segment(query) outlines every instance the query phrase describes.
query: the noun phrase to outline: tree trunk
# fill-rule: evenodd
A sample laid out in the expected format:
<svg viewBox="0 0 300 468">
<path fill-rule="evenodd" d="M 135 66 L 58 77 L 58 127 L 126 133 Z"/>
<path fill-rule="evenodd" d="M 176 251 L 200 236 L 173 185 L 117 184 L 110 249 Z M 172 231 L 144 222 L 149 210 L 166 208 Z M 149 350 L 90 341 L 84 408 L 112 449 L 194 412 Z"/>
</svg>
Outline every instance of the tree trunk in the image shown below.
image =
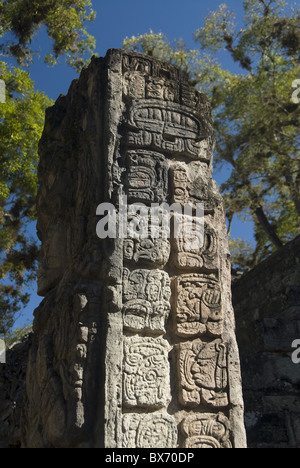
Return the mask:
<svg viewBox="0 0 300 468">
<path fill-rule="evenodd" d="M 292 175 L 290 168 L 286 168 L 285 173 L 284 172 L 285 179 L 291 193 L 291 196 L 298 214 L 300 217 L 300 169 L 297 177 L 295 181 Z"/>
<path fill-rule="evenodd" d="M 244 174 L 240 174 L 240 179 L 243 184 L 248 188 L 248 192 L 252 203 L 250 201 L 250 207 L 253 211 L 264 232 L 266 233 L 269 239 L 276 248 L 279 249 L 283 247 L 284 245 L 280 239 L 277 235 L 275 231 L 264 212 L 262 206 L 255 208 L 260 201 L 258 196 L 251 182 L 248 177 Z M 236 167 L 235 161 L 232 159 L 231 163 L 234 168 L 238 171 Z"/>
<path fill-rule="evenodd" d="M 267 235 L 270 240 L 275 246 L 278 249 L 282 248 L 284 244 L 282 242 L 269 222 L 262 208 L 260 207 L 255 210 L 255 216 L 256 214 L 258 220 L 264 231 Z"/>
</svg>

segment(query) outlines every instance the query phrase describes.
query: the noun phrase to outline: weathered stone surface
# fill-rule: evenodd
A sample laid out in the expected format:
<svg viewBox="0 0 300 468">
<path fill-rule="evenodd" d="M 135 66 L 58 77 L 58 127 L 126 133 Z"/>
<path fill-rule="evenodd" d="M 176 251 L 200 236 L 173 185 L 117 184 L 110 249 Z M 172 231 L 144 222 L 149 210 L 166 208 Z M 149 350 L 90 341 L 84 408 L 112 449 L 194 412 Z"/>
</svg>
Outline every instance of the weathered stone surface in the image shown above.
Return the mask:
<svg viewBox="0 0 300 468">
<path fill-rule="evenodd" d="M 104 59 L 93 59 L 90 65 L 72 85 L 67 96 L 59 98 L 54 107 L 48 110 L 45 128 L 40 147 L 38 211 L 39 215 L 38 230 L 42 245 L 39 278 L 39 294 L 45 298 L 35 313 L 34 336 L 29 355 L 26 400 L 23 422 L 23 447 L 45 448 L 78 447 L 174 448 L 179 447 L 246 447 L 239 359 L 234 329 L 234 317 L 231 302 L 229 253 L 223 204 L 216 184 L 212 179 L 212 158 L 215 142 L 209 102 L 206 97 L 191 88 L 187 75 L 170 65 L 145 56 L 112 49 Z M 157 237 L 151 229 L 143 236 L 136 233 L 141 214 L 124 212 L 121 201 L 125 196 L 129 204 L 144 204 L 147 210 L 152 204 L 177 203 L 180 209 L 186 202 L 191 204 L 190 226 L 196 223 L 196 203 L 204 204 L 205 230 L 203 246 L 187 252 L 186 242 L 176 239 L 170 222 L 170 238 Z M 110 221 L 116 219 L 115 233 L 120 232 L 121 218 L 136 229 L 103 240 L 97 237 L 99 220 L 97 207 L 103 203 L 112 204 Z"/>
<path fill-rule="evenodd" d="M 123 416 L 123 448 L 130 448 L 176 448 L 177 446 L 178 436 L 175 421 L 170 415 L 162 413 L 144 414 L 136 414 L 133 413 Z"/>
<path fill-rule="evenodd" d="M 192 164 L 190 167 L 182 163 L 176 163 L 171 168 L 172 201 L 184 205 L 185 203 L 189 203 L 193 205 L 198 202 L 202 202 L 204 205 L 205 213 L 214 213 L 214 211 L 222 201 L 221 196 L 214 182 L 211 177 L 211 171 L 209 166 L 201 166 L 201 171 L 193 171 L 194 166 Z"/>
</svg>

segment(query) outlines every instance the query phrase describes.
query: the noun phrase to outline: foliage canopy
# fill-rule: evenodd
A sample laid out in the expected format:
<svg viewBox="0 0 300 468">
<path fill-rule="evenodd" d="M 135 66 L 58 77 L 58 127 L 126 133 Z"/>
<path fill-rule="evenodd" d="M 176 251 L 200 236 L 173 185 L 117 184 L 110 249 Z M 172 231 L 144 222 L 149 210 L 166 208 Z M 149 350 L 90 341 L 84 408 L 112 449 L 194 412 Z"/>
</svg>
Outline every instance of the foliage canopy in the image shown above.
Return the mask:
<svg viewBox="0 0 300 468">
<path fill-rule="evenodd" d="M 33 52 L 31 49 L 31 42 L 36 32 L 43 26 L 46 28 L 48 36 L 52 42 L 52 52 L 45 55 L 45 63 L 56 64 L 59 56 L 66 55 L 67 63 L 80 71 L 87 61 L 83 58 L 87 52 L 89 57 L 94 50 L 95 44 L 95 40 L 87 31 L 86 23 L 93 21 L 96 15 L 92 8 L 92 2 L 89 0 L 7 0 L 0 3 L 0 35 L 3 39 L 1 46 L 1 52 L 6 55 L 15 57 L 20 65 L 25 65 L 31 62 L 33 58 Z"/>
<path fill-rule="evenodd" d="M 29 225 L 37 219 L 35 202 L 37 188 L 38 143 L 42 134 L 46 109 L 53 103 L 46 95 L 35 90 L 34 84 L 27 69 L 34 59 L 34 52 L 31 48 L 33 36 L 41 27 L 45 27 L 52 46 L 52 52 L 44 57 L 45 63 L 54 65 L 60 56 L 65 56 L 66 62 L 78 71 L 86 64 L 90 57 L 95 44 L 94 38 L 87 33 L 86 24 L 96 18 L 90 0 L 9 0 L 0 2 L 0 79 L 5 82 L 7 102 L 0 104 L 0 336 L 7 336 L 22 308 L 28 303 L 29 295 L 23 291 L 36 276 L 37 261 L 39 248 L 35 239 L 30 236 Z M 16 59 L 18 67 L 11 65 Z"/>
</svg>

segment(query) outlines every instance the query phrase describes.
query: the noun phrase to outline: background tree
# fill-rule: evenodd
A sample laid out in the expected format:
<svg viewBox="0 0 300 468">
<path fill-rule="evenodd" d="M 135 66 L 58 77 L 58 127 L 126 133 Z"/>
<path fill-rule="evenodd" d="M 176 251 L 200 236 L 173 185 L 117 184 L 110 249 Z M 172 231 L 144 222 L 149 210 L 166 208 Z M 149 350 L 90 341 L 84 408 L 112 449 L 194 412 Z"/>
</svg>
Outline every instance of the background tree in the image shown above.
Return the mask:
<svg viewBox="0 0 300 468">
<path fill-rule="evenodd" d="M 18 311 L 29 299 L 28 294 L 22 294 L 23 289 L 35 276 L 38 248 L 35 242 L 27 235 L 28 224 L 36 218 L 35 199 L 37 192 L 37 179 L 36 170 L 38 162 L 37 147 L 43 129 L 45 108 L 52 103 L 46 96 L 35 91 L 33 83 L 25 71 L 15 68 L 11 69 L 1 62 L 2 71 L 1 75 L 6 84 L 6 104 L 0 104 L 0 248 L 0 313 L 0 334 L 3 334 L 12 327 Z"/>
<path fill-rule="evenodd" d="M 46 108 L 53 102 L 43 94 L 34 89 L 34 85 L 26 68 L 34 61 L 34 54 L 31 48 L 31 42 L 36 32 L 42 27 L 46 28 L 52 47 L 52 53 L 44 56 L 45 63 L 55 65 L 59 56 L 64 56 L 68 64 L 78 71 L 88 62 L 95 44 L 94 39 L 86 32 L 86 22 L 92 21 L 95 16 L 89 0 L 9 0 L 0 2 L 0 77 L 6 83 L 6 103 L 0 105 L 0 336 L 8 336 L 15 321 L 23 307 L 28 303 L 29 295 L 23 291 L 36 277 L 38 250 L 37 242 L 28 235 L 28 227 L 36 218 L 35 200 L 37 192 L 38 145 L 43 129 Z M 19 66 L 10 65 L 15 58 Z"/>
<path fill-rule="evenodd" d="M 93 21 L 96 15 L 92 8 L 92 2 L 88 0 L 7 0 L 0 3 L 0 36 L 3 40 L 0 49 L 4 54 L 15 57 L 20 65 L 29 64 L 33 59 L 33 52 L 31 48 L 31 42 L 34 35 L 43 25 L 46 29 L 48 36 L 52 42 L 52 53 L 45 56 L 45 63 L 56 64 L 58 56 L 65 55 L 68 64 L 80 71 L 86 63 L 86 56 L 90 57 L 94 50 L 95 40 L 87 31 L 87 23 Z"/>
<path fill-rule="evenodd" d="M 234 13 L 224 4 L 206 18 L 203 25 L 193 36 L 198 47 L 190 51 L 182 41 L 171 42 L 162 34 L 150 33 L 124 40 L 124 48 L 156 56 L 179 66 L 190 74 L 191 80 L 198 90 L 204 92 L 211 98 L 217 135 L 217 147 L 215 161 L 217 167 L 225 165 L 231 168 L 231 175 L 222 187 L 230 227 L 234 215 L 241 214 L 254 220 L 256 245 L 252 251 L 238 240 L 232 247 L 235 254 L 235 264 L 243 269 L 252 267 L 300 233 L 300 175 L 299 128 L 300 106 L 292 102 L 293 82 L 300 77 L 300 13 L 285 1 L 273 0 L 244 0 L 244 23 L 242 28 L 237 27 Z M 239 67 L 239 73 L 229 72 L 220 65 L 220 54 L 226 52 Z"/>
</svg>

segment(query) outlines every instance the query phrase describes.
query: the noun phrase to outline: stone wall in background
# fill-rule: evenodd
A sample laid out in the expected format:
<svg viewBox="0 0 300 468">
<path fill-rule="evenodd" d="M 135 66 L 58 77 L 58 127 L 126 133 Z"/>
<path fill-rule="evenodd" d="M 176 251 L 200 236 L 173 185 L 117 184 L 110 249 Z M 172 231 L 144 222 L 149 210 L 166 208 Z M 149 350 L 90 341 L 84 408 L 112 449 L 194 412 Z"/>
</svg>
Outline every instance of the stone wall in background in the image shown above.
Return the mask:
<svg viewBox="0 0 300 468">
<path fill-rule="evenodd" d="M 291 344 L 296 340 L 300 340 L 300 236 L 233 284 L 233 299 L 237 325 L 237 336 L 241 356 L 243 387 L 245 406 L 245 419 L 249 448 L 300 448 L 300 363 L 296 364 L 292 359 L 292 354 L 297 351 Z"/>
<path fill-rule="evenodd" d="M 24 407 L 24 401 L 26 390 L 26 374 L 29 350 L 32 340 L 32 334 L 28 334 L 21 340 L 13 345 L 6 353 L 6 363 L 0 363 L 0 448 L 19 448 L 21 444 L 21 424 L 22 414 Z"/>
<path fill-rule="evenodd" d="M 22 427 L 22 446 L 31 448 L 87 447 L 160 448 L 238 448 L 246 446 L 240 368 L 231 298 L 231 272 L 223 204 L 216 184 L 212 179 L 212 161 L 214 138 L 210 108 L 207 98 L 192 88 L 186 75 L 174 67 L 151 58 L 112 49 L 104 59 L 93 59 L 91 64 L 72 85 L 67 96 L 61 97 L 47 113 L 45 129 L 40 145 L 38 212 L 38 231 L 42 244 L 39 275 L 39 294 L 45 298 L 35 313 L 33 342 L 29 353 L 25 406 Z M 187 251 L 184 242 L 171 235 L 169 239 L 123 237 L 100 239 L 95 232 L 100 218 L 96 215 L 97 207 L 104 203 L 113 203 L 120 220 L 122 195 L 131 203 L 192 205 L 190 225 L 196 224 L 196 203 L 204 205 L 205 238 L 202 247 Z"/>
</svg>

